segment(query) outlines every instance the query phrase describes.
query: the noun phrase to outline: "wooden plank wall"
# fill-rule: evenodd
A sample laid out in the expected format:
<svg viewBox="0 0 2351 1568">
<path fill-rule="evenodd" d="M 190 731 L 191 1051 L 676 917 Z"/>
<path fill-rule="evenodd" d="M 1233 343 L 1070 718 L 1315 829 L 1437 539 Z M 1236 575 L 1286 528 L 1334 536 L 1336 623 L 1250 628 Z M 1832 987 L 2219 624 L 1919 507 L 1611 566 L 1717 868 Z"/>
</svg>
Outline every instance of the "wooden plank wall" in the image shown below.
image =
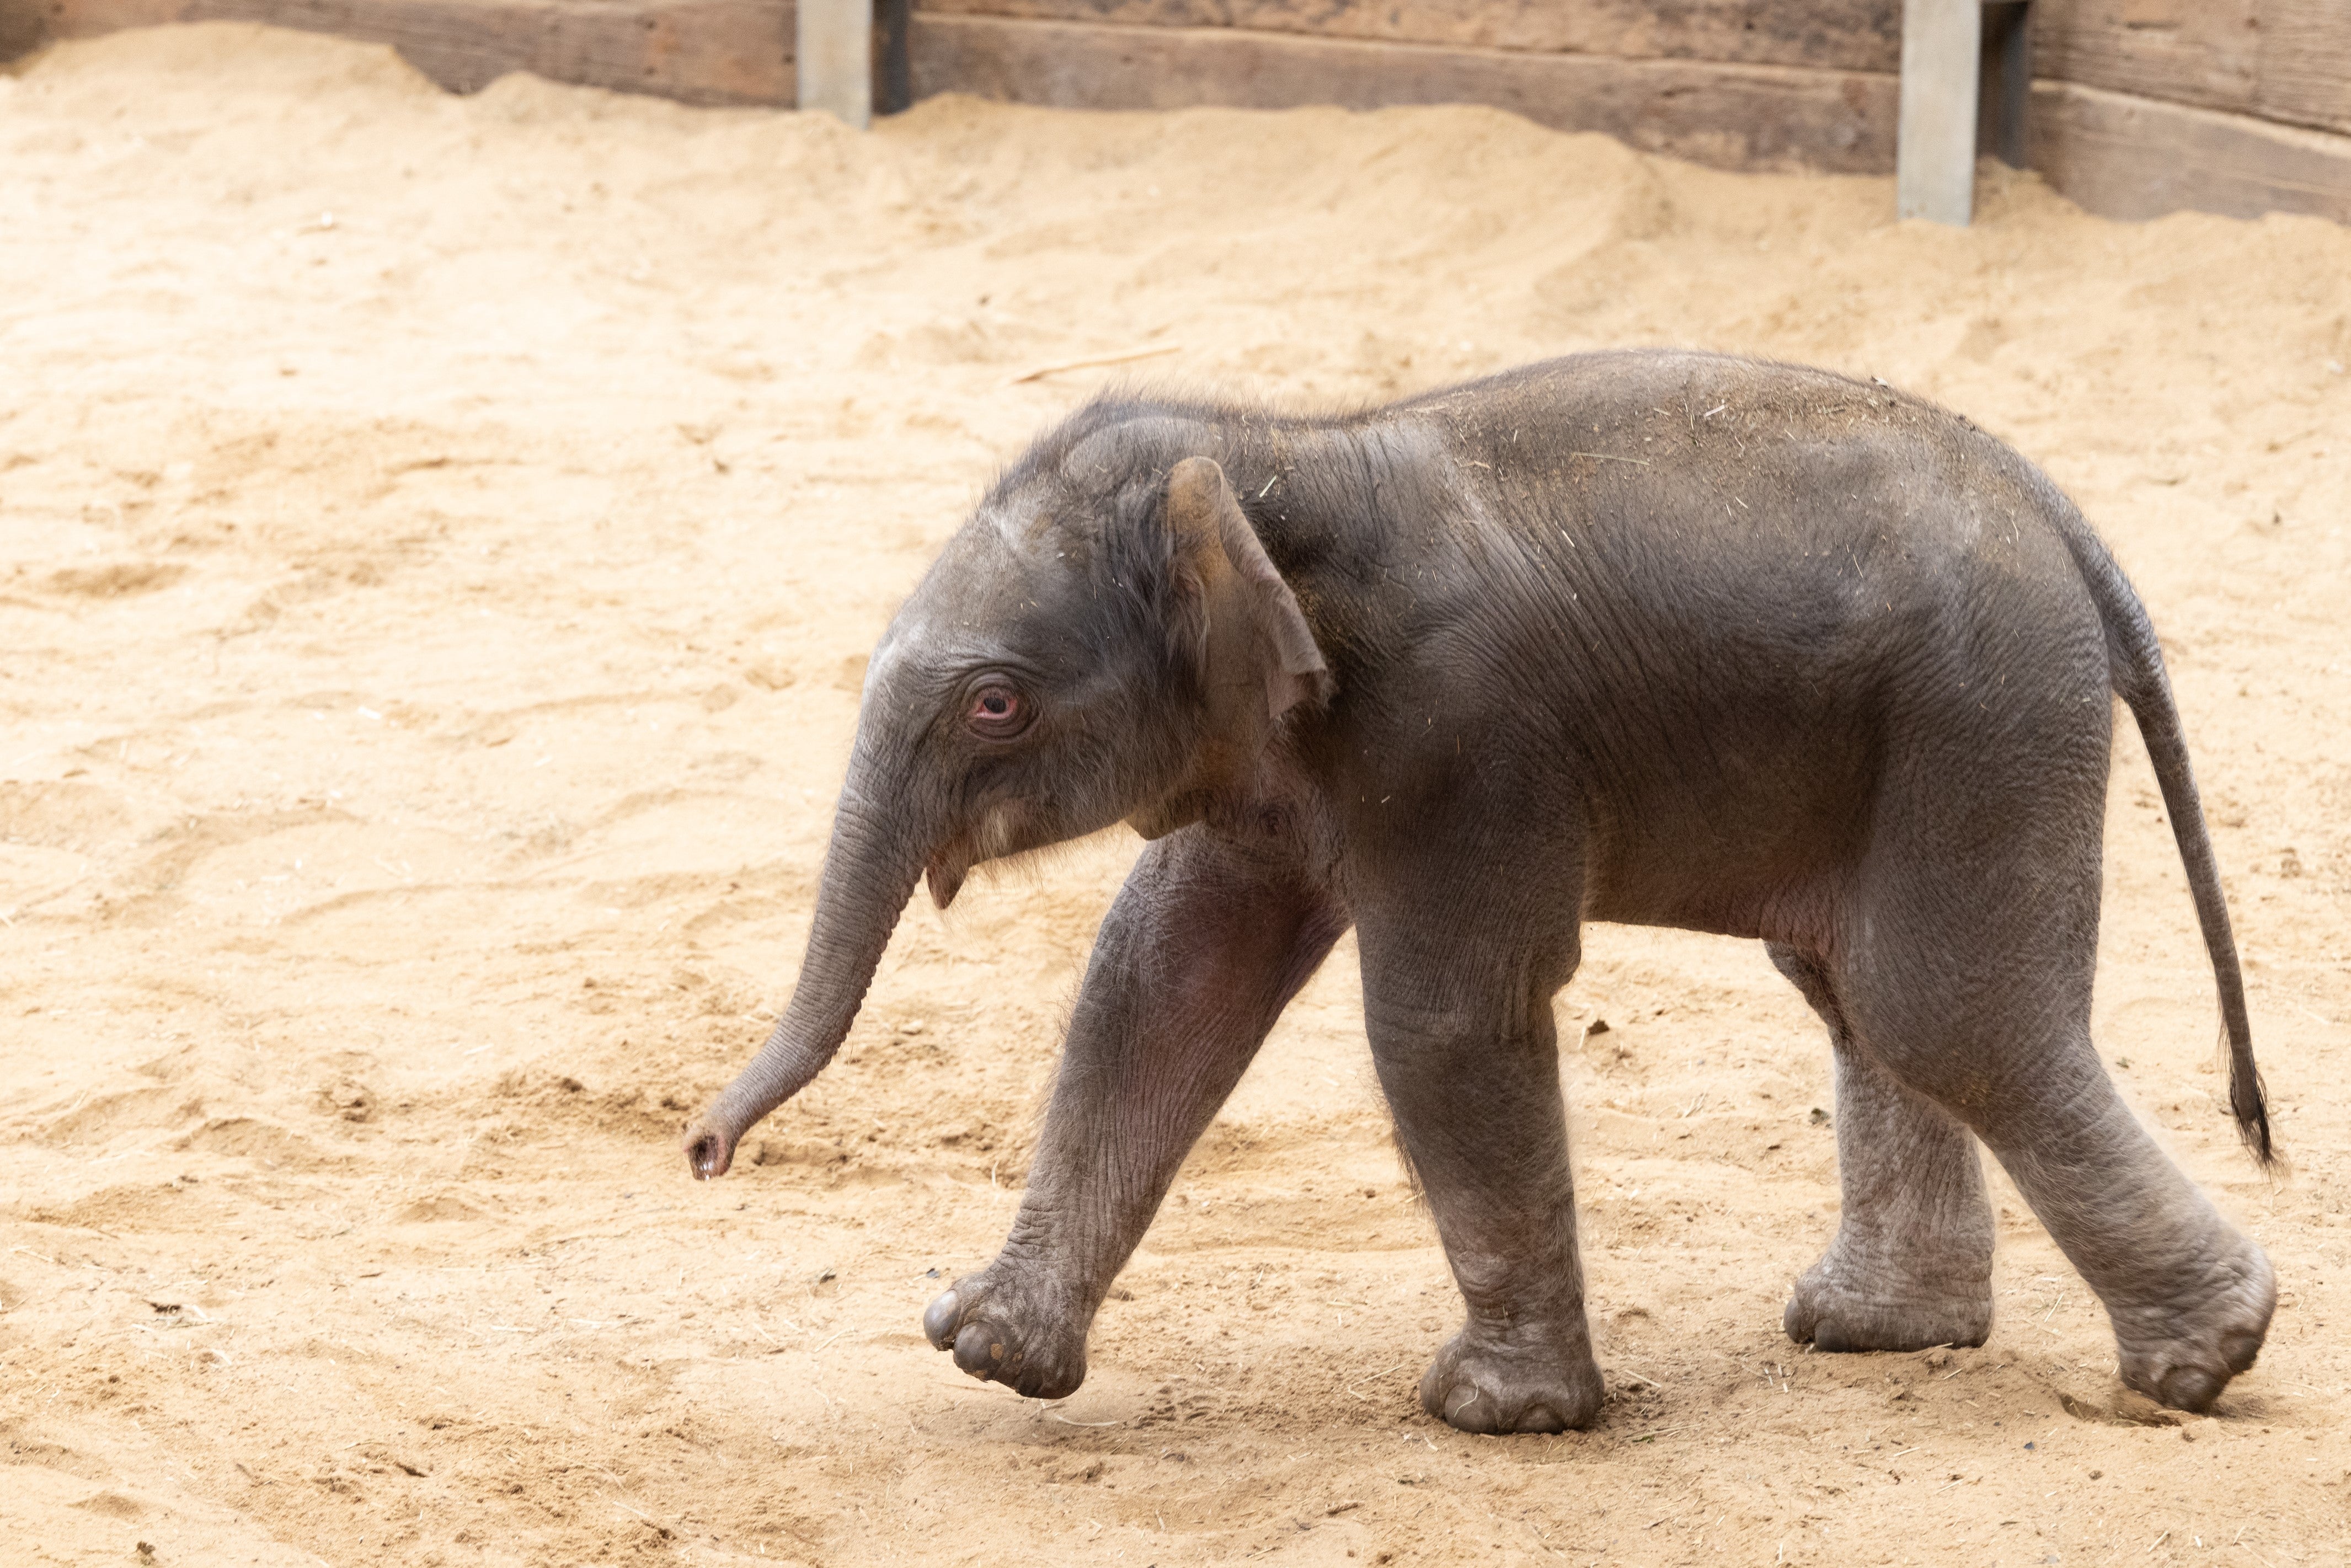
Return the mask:
<svg viewBox="0 0 2351 1568">
<path fill-rule="evenodd" d="M 1883 172 L 1892 170 L 1901 0 L 918 0 L 913 42 L 916 94 L 960 89 L 1023 101 L 1086 108 L 1476 102 L 1510 109 L 1554 128 L 1606 131 L 1637 147 L 1726 167 Z M 2186 206 L 2244 216 L 2278 209 L 2351 221 L 2351 0 L 2037 0 L 2029 162 L 2088 209 L 2136 219 Z"/>
<path fill-rule="evenodd" d="M 915 0 L 909 49 L 916 95 L 955 90 L 1040 104 L 1097 108 L 1479 102 L 1562 129 L 1606 131 L 1637 147 L 1725 167 L 1891 172 L 1901 0 Z M 2031 163 L 2092 211 L 2140 218 L 2187 205 L 2243 216 L 2280 209 L 2351 221 L 2351 0 L 2036 0 Z M 0 0 L 0 60 L 52 39 L 160 22 L 219 18 L 276 23 L 389 43 L 452 90 L 472 91 L 507 70 L 708 104 L 790 104 L 793 93 L 793 0 Z"/>
<path fill-rule="evenodd" d="M 914 60 L 916 94 L 956 89 L 1030 101 L 1092 107 L 1171 107 L 1190 102 L 1269 109 L 1319 102 L 1363 109 L 1399 103 L 1477 102 L 1511 110 L 1555 129 L 1607 132 L 1638 147 L 1724 167 L 1876 172 L 1892 169 L 1901 0 L 916 0 Z"/>
<path fill-rule="evenodd" d="M 657 95 L 702 105 L 789 105 L 794 94 L 792 0 L 0 0 L 0 41 L 9 37 L 12 13 L 37 42 L 165 23 L 228 20 L 266 23 L 390 45 L 434 81 L 455 92 L 475 92 L 508 71 L 527 70 L 552 80 Z"/>
<path fill-rule="evenodd" d="M 2351 133 L 2351 0 L 2065 0 L 2042 5 L 2035 30 L 2036 72 L 2043 78 L 2187 106 L 2252 117 L 2285 125 Z"/>
<path fill-rule="evenodd" d="M 915 96 L 950 90 L 1062 107 L 1165 109 L 1201 104 L 1271 109 L 1325 103 L 1364 110 L 1395 104 L 1480 103 L 1509 110 L 1556 129 L 1606 132 L 1640 148 L 1728 168 L 1880 172 L 1893 168 L 1897 81 L 1892 74 L 1358 41 L 1270 31 L 1144 27 L 918 13 L 911 37 Z"/>
<path fill-rule="evenodd" d="M 2187 207 L 2249 217 L 2271 210 L 2314 214 L 2351 224 L 2351 0 L 2042 0 L 2036 6 L 2032 163 L 2058 188 L 2097 212 L 2134 219 Z"/>
<path fill-rule="evenodd" d="M 1219 28 L 1333 39 L 1612 57 L 1793 67 L 1891 73 L 1898 68 L 1901 0 L 915 0 L 923 14 L 1164 27 Z"/>
</svg>

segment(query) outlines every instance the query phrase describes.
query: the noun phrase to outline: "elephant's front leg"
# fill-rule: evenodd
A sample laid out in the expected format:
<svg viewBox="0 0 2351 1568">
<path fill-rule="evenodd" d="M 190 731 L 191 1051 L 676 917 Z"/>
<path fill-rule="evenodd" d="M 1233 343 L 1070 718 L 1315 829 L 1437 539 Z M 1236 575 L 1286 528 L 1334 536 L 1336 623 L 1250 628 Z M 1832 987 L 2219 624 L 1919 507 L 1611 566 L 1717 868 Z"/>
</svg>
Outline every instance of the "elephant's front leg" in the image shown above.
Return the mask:
<svg viewBox="0 0 2351 1568">
<path fill-rule="evenodd" d="M 1154 842 L 1142 855 L 1100 933 L 1064 1047 L 1059 1075 L 1021 1206 L 1001 1254 L 982 1272 L 959 1279 L 925 1313 L 925 1334 L 972 1376 L 1005 1383 L 1027 1396 L 1059 1397 L 1076 1390 L 1085 1375 L 1087 1330 L 1115 1276 L 1138 1243 L 1186 1153 L 1230 1092 L 1284 1006 L 1317 968 L 1348 924 L 1340 905 L 1305 877 L 1284 848 L 1238 844 L 1196 825 Z"/>
<path fill-rule="evenodd" d="M 1376 1066 L 1404 1149 L 1430 1207 L 1468 1312 L 1465 1328 L 1439 1352 L 1419 1385 L 1423 1408 L 1456 1427 L 1478 1433 L 1556 1432 L 1589 1424 L 1605 1397 L 1587 1324 L 1551 997 L 1574 966 L 1574 931 L 1532 932 L 1545 912 L 1500 897 L 1494 902 L 1521 927 L 1482 942 L 1474 914 L 1426 912 L 1402 931 L 1365 915 L 1362 928 L 1367 1019 Z"/>
</svg>

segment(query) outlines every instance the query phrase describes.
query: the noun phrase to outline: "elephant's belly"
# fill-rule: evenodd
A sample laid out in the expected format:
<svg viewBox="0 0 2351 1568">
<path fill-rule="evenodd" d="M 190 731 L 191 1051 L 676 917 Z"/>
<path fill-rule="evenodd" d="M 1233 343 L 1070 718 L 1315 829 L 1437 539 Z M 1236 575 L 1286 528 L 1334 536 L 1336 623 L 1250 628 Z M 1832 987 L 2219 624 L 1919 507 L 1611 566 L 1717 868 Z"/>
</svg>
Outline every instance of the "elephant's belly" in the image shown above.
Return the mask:
<svg viewBox="0 0 2351 1568">
<path fill-rule="evenodd" d="M 1834 872 L 1765 879 L 1727 873 L 1699 880 L 1637 876 L 1588 884 L 1583 918 L 1619 924 L 1670 927 L 1777 942 L 1816 943 L 1830 932 L 1842 881 Z"/>
<path fill-rule="evenodd" d="M 1815 772 L 1798 789 L 1783 777 L 1772 789 L 1757 789 L 1754 781 L 1683 778 L 1594 814 L 1595 825 L 1585 852 L 1584 917 L 1626 924 L 1661 925 L 1781 941 L 1826 934 L 1836 900 L 1862 845 L 1869 812 L 1868 791 L 1853 781 Z"/>
</svg>

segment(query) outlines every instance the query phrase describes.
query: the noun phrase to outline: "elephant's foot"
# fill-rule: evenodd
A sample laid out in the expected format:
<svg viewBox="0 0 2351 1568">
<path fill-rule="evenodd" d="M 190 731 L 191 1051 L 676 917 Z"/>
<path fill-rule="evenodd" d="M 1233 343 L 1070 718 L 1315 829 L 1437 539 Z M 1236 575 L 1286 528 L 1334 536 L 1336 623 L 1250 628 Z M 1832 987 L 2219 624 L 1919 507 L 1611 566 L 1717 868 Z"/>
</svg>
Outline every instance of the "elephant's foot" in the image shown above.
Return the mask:
<svg viewBox="0 0 2351 1568">
<path fill-rule="evenodd" d="M 1458 1429 L 1479 1434 L 1553 1433 L 1585 1427 L 1595 1417 L 1604 1399 L 1604 1384 L 1586 1341 L 1566 1350 L 1554 1342 L 1518 1345 L 1482 1340 L 1468 1328 L 1441 1349 L 1420 1382 L 1423 1408 Z"/>
<path fill-rule="evenodd" d="M 1038 1269 L 1008 1263 L 1001 1257 L 980 1273 L 961 1278 L 930 1304 L 924 1316 L 924 1333 L 936 1350 L 952 1350 L 956 1366 L 977 1379 L 1003 1383 L 1027 1397 L 1059 1398 L 1075 1392 L 1086 1375 L 1086 1331 L 1090 1317 L 1068 1291 Z"/>
<path fill-rule="evenodd" d="M 1928 1259 L 1912 1249 L 1907 1256 L 1890 1256 L 1888 1249 L 1856 1243 L 1843 1230 L 1827 1251 L 1798 1281 L 1784 1311 L 1783 1325 L 1790 1339 L 1824 1352 L 1906 1351 L 1945 1345 L 1978 1346 L 1989 1336 L 1993 1311 L 1989 1255 Z"/>
<path fill-rule="evenodd" d="M 2210 1409 L 2231 1378 L 2254 1364 L 2277 1301 L 2274 1274 L 2260 1247 L 2240 1236 L 2232 1255 L 2215 1270 L 2200 1303 L 2167 1302 L 2142 1308 L 2116 1308 L 2110 1303 L 2117 1337 L 2119 1373 L 2125 1384 L 2168 1406 L 2199 1413 Z"/>
</svg>

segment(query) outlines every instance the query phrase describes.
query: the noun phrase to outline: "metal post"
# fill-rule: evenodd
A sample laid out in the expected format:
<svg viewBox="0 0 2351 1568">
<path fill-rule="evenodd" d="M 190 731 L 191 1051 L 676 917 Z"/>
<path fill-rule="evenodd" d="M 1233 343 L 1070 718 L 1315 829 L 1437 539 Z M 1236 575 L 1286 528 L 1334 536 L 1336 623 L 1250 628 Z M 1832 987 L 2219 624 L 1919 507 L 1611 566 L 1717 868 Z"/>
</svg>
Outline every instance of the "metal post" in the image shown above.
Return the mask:
<svg viewBox="0 0 2351 1568">
<path fill-rule="evenodd" d="M 1977 134 L 1978 78 L 1981 35 L 1981 0 L 1904 0 L 1897 142 L 1897 214 L 1963 226 L 1970 220 Z"/>
<path fill-rule="evenodd" d="M 862 130 L 870 126 L 872 103 L 872 0 L 798 0 L 796 6 L 796 52 L 798 108 L 830 111 L 852 128 Z"/>
</svg>

